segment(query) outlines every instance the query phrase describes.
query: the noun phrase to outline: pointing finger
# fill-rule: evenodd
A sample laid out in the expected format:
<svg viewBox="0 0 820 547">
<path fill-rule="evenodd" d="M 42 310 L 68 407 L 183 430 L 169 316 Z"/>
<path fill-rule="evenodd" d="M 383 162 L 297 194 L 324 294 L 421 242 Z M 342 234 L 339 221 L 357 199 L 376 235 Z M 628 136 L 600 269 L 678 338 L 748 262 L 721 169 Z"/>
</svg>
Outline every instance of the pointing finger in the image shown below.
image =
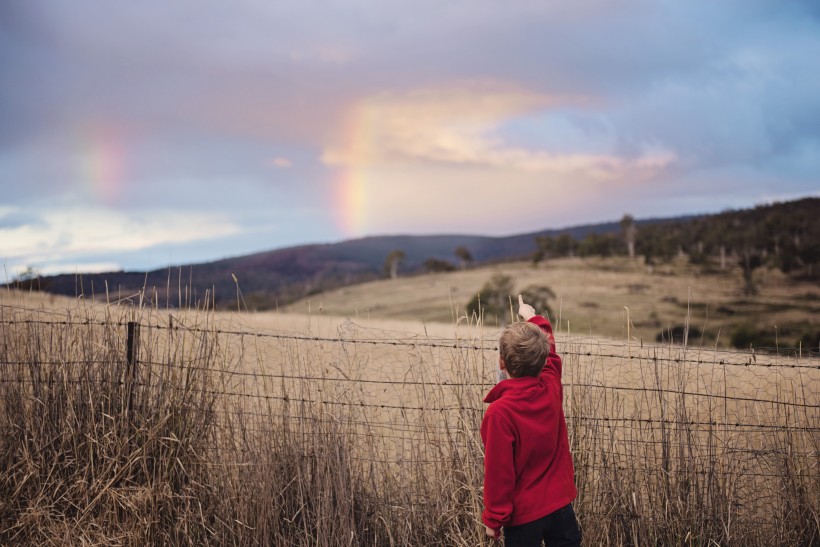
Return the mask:
<svg viewBox="0 0 820 547">
<path fill-rule="evenodd" d="M 524 305 L 524 303 L 522 295 L 519 294 L 518 297 L 520 307 Z"/>
</svg>

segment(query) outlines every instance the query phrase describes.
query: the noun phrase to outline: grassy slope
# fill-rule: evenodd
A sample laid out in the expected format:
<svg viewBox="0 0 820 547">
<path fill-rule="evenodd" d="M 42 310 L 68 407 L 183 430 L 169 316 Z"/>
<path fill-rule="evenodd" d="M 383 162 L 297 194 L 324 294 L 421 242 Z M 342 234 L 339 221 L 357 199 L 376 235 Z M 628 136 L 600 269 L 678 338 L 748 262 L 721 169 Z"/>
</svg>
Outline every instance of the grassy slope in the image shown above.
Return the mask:
<svg viewBox="0 0 820 547">
<path fill-rule="evenodd" d="M 235 331 L 271 332 L 330 337 L 337 337 L 340 329 L 345 329 L 349 317 L 329 315 L 314 308 L 309 314 L 306 307 L 304 313 L 294 309 L 288 310 L 247 313 L 237 313 L 233 311 L 209 312 L 211 322 L 223 329 Z M 0 293 L 0 306 L 35 312 L 36 318 L 62 320 L 92 317 L 98 320 L 105 320 L 123 308 L 130 309 L 133 303 L 107 306 L 101 300 L 81 299 L 39 292 L 2 289 Z M 459 336 L 479 336 L 484 332 L 474 325 L 454 325 L 450 321 L 425 325 L 418 318 L 387 318 L 375 315 L 369 321 L 364 313 L 355 322 L 359 330 L 366 331 L 370 328 L 384 336 L 394 332 L 400 336 L 427 336 L 441 338 Z M 182 309 L 153 309 L 153 317 L 167 321 L 167 316 L 173 316 L 175 321 L 194 323 L 196 318 L 204 315 L 201 311 Z M 496 330 L 489 329 L 493 337 Z"/>
<path fill-rule="evenodd" d="M 820 332 L 820 289 L 814 284 L 791 280 L 776 270 L 759 270 L 755 273 L 760 292 L 755 297 L 743 296 L 741 271 L 736 267 L 723 274 L 701 274 L 699 268 L 682 261 L 657 267 L 650 275 L 639 260 L 631 261 L 623 257 L 607 258 L 569 258 L 549 260 L 535 268 L 528 262 L 505 263 L 463 271 L 413 276 L 349 286 L 300 301 L 274 312 L 243 314 L 220 314 L 221 320 L 238 327 L 285 330 L 308 328 L 319 335 L 332 335 L 346 317 L 362 325 L 406 332 L 428 332 L 437 336 L 452 335 L 454 323 L 464 315 L 465 305 L 496 271 L 512 276 L 517 291 L 533 284 L 550 286 L 558 297 L 550 303 L 563 332 L 623 339 L 627 336 L 627 306 L 631 323 L 629 334 L 636 340 L 653 342 L 661 329 L 685 323 L 689 304 L 691 325 L 705 332 L 704 345 L 727 346 L 733 332 L 743 324 L 767 331 L 773 339 L 776 331 L 781 346 L 792 346 L 804 332 Z M 74 299 L 38 294 L 16 294 L 18 300 L 29 306 L 63 309 Z M 487 318 L 488 333 L 496 326 L 495 318 Z M 16 293 L 4 291 L 6 298 Z"/>
<path fill-rule="evenodd" d="M 780 345 L 793 345 L 803 332 L 816 332 L 820 327 L 820 291 L 814 284 L 797 282 L 774 270 L 755 271 L 760 294 L 752 297 L 744 296 L 740 269 L 733 267 L 725 273 L 707 275 L 682 260 L 658 267 L 650 275 L 640 260 L 631 261 L 623 257 L 605 259 L 591 258 L 552 259 L 535 268 L 528 262 L 507 263 L 456 272 L 422 275 L 350 286 L 297 302 L 282 311 L 307 312 L 356 318 L 382 318 L 451 323 L 459 316 L 464 316 L 464 306 L 496 271 L 512 276 L 517 291 L 533 284 L 550 286 L 558 297 L 551 304 L 556 315 L 560 315 L 560 327 L 573 333 L 622 338 L 627 336 L 627 306 L 631 322 L 630 335 L 636 339 L 653 342 L 661 329 L 686 323 L 687 305 L 691 313 L 690 324 L 705 332 L 707 345 L 727 346 L 731 333 L 744 324 L 778 333 Z"/>
</svg>

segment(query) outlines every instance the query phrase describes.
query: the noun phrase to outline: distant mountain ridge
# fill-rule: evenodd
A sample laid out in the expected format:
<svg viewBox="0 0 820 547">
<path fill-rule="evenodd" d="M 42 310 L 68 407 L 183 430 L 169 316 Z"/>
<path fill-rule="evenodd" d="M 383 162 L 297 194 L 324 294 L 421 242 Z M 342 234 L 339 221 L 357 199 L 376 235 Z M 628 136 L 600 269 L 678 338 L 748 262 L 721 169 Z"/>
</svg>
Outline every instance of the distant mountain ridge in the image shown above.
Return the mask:
<svg viewBox="0 0 820 547">
<path fill-rule="evenodd" d="M 457 263 L 454 252 L 457 247 L 466 247 L 476 263 L 500 262 L 531 257 L 537 248 L 536 237 L 568 234 L 579 241 L 592 234 L 616 234 L 621 232 L 621 224 L 617 221 L 546 230 L 500 237 L 452 234 L 423 236 L 403 235 L 373 236 L 334 243 L 302 245 L 223 259 L 211 262 L 168 267 L 145 272 L 112 272 L 88 274 L 65 274 L 40 278 L 29 282 L 37 290 L 72 296 L 104 296 L 107 290 L 109 299 L 113 301 L 145 289 L 144 297 L 156 305 L 171 307 L 193 305 L 204 300 L 206 295 L 220 307 L 228 308 L 236 305 L 237 288 L 233 275 L 237 278 L 245 305 L 251 309 L 271 308 L 318 292 L 383 277 L 385 258 L 396 249 L 404 253 L 400 274 L 416 273 L 423 270 L 425 261 L 432 258 Z M 737 216 L 738 210 L 721 213 L 635 220 L 636 228 L 666 224 L 677 229 L 698 223 L 720 224 L 720 220 Z M 807 212 L 820 203 L 820 198 L 806 198 L 784 204 L 767 205 L 745 210 L 749 214 L 786 207 L 801 208 Z"/>
<path fill-rule="evenodd" d="M 86 274 L 63 274 L 43 277 L 31 282 L 34 288 L 53 293 L 71 296 L 104 297 L 107 289 L 110 301 L 122 298 L 145 288 L 147 298 L 161 306 L 177 307 L 180 303 L 202 301 L 208 291 L 220 306 L 230 306 L 236 303 L 236 286 L 232 274 L 237 277 L 244 301 L 258 308 L 267 308 L 317 292 L 381 277 L 386 256 L 397 248 L 406 253 L 400 270 L 403 274 L 421 272 L 425 259 L 434 258 L 456 262 L 454 250 L 461 246 L 468 248 L 476 264 L 526 258 L 536 249 L 535 237 L 567 233 L 578 240 L 591 233 L 607 233 L 621 230 L 617 221 L 499 237 L 451 234 L 422 236 L 406 235 L 372 236 L 335 243 L 303 245 L 261 252 L 204 263 L 171 266 L 146 272 L 109 272 Z M 640 225 L 684 220 L 692 216 L 663 219 L 648 219 L 636 221 Z"/>
</svg>

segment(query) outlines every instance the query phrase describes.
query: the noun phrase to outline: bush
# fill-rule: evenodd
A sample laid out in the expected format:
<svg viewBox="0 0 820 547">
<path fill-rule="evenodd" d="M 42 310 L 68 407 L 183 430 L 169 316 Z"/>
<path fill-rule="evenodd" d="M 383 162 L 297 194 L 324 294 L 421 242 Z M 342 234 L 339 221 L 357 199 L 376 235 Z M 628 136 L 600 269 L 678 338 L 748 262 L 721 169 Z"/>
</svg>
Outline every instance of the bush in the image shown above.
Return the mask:
<svg viewBox="0 0 820 547">
<path fill-rule="evenodd" d="M 757 329 L 750 325 L 747 324 L 737 327 L 731 336 L 731 345 L 736 348 L 747 349 L 751 347 L 775 347 L 777 342 L 773 334 L 767 330 Z"/>
<path fill-rule="evenodd" d="M 520 292 L 525 302 L 533 306 L 538 314 L 547 316 L 548 318 L 552 318 L 552 310 L 549 304 L 550 299 L 556 298 L 555 293 L 547 286 L 530 285 Z"/>
<path fill-rule="evenodd" d="M 807 349 L 811 351 L 820 351 L 820 331 L 817 331 L 813 333 L 808 332 L 802 335 L 800 339 L 800 343 L 802 347 Z"/>
<path fill-rule="evenodd" d="M 487 317 L 495 317 L 497 323 L 502 325 L 507 324 L 510 316 L 510 307 L 513 306 L 513 313 L 517 307 L 517 303 L 512 303 L 513 281 L 511 277 L 497 272 L 485 284 L 480 291 L 467 303 L 466 308 L 468 315 L 474 315 L 480 319 Z"/>
<path fill-rule="evenodd" d="M 498 323 L 502 325 L 507 324 L 510 317 L 515 316 L 518 308 L 517 295 L 521 294 L 525 302 L 533 306 L 537 313 L 549 317 L 553 314 L 549 302 L 557 297 L 550 287 L 543 285 L 530 285 L 514 295 L 513 279 L 507 275 L 496 273 L 484 286 L 479 293 L 472 298 L 466 307 L 469 315 L 474 314 L 478 317 L 495 317 Z"/>
<path fill-rule="evenodd" d="M 656 341 L 665 343 L 682 344 L 686 335 L 686 325 L 675 325 L 675 326 L 661 330 L 656 336 Z M 690 326 L 688 329 L 687 343 L 700 340 L 704 333 L 698 328 Z"/>
<path fill-rule="evenodd" d="M 457 267 L 448 261 L 431 257 L 424 261 L 424 266 L 425 270 L 430 273 L 447 272 L 455 271 Z"/>
</svg>

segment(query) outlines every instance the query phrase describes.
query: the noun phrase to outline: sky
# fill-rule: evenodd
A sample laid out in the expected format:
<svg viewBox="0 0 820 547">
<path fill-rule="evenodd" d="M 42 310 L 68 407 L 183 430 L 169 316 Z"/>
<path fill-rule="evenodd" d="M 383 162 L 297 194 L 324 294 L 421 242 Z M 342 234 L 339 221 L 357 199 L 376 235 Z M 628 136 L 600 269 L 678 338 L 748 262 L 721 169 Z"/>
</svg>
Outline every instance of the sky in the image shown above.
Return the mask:
<svg viewBox="0 0 820 547">
<path fill-rule="evenodd" d="M 820 194 L 820 3 L 813 0 L 577 0 L 573 1 L 395 0 L 193 0 L 121 2 L 98 0 L 4 0 L 0 5 L 0 260 L 9 279 L 29 267 L 43 273 L 152 269 L 308 243 L 331 242 L 370 235 L 453 233 L 503 235 L 620 219 L 626 212 L 639 218 L 713 212 Z"/>
</svg>

